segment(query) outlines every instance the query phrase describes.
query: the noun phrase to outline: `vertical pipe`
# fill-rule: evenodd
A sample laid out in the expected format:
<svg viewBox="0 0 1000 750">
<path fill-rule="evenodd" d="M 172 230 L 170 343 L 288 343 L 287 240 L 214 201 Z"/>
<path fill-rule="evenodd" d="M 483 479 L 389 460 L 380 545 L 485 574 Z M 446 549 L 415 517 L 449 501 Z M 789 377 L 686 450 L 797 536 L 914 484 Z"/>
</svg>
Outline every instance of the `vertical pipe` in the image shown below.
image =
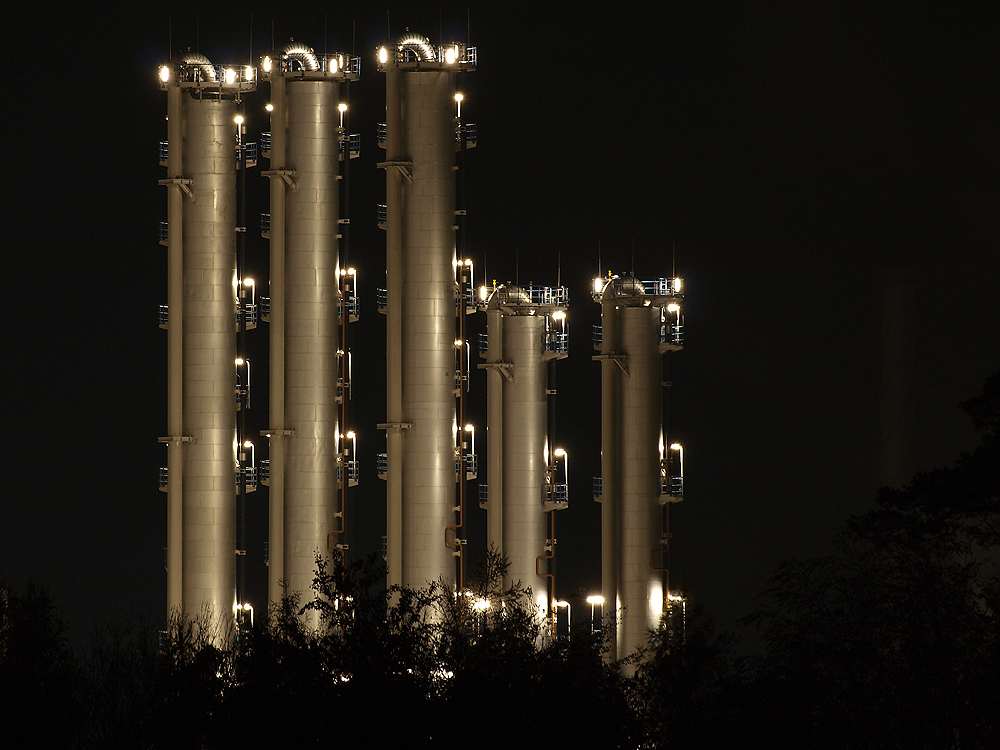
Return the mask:
<svg viewBox="0 0 1000 750">
<path fill-rule="evenodd" d="M 180 185 L 170 185 L 167 190 L 168 212 L 168 304 L 167 349 L 167 457 L 168 475 L 167 498 L 167 600 L 168 616 L 183 613 L 183 493 L 184 481 L 183 445 L 180 439 L 183 432 L 183 337 L 184 315 L 183 260 L 183 203 L 185 198 Z M 172 179 L 182 178 L 183 172 L 183 99 L 176 68 L 173 68 L 167 92 L 168 103 L 168 177 Z"/>
<path fill-rule="evenodd" d="M 601 499 L 602 533 L 602 592 L 606 608 L 612 608 L 616 637 L 610 640 L 609 658 L 613 660 L 625 655 L 618 651 L 621 610 L 619 595 L 618 568 L 619 544 L 619 505 L 620 501 L 618 428 L 619 422 L 619 381 L 621 374 L 617 364 L 608 357 L 617 353 L 618 341 L 618 310 L 610 287 L 602 299 L 602 341 L 601 345 L 602 397 L 602 448 L 601 455 L 602 489 Z"/>
<path fill-rule="evenodd" d="M 504 375 L 499 365 L 503 363 L 504 320 L 501 309 L 494 304 L 487 308 L 487 427 L 487 537 L 488 547 L 504 557 L 508 557 L 503 538 L 504 518 L 504 427 L 503 423 L 504 405 Z M 512 581 L 506 580 L 503 585 L 509 586 Z"/>
<path fill-rule="evenodd" d="M 309 601 L 317 555 L 326 553 L 328 531 L 333 529 L 337 487 L 337 410 L 336 353 L 338 349 L 337 306 L 339 293 L 336 240 L 339 208 L 337 180 L 339 158 L 337 85 L 331 81 L 306 79 L 286 81 L 286 167 L 295 171 L 295 190 L 285 194 L 285 419 L 295 433 L 286 440 L 284 491 L 284 576 L 288 589 Z M 317 613 L 308 618 L 314 625 L 319 621 Z"/>
<path fill-rule="evenodd" d="M 403 188 L 404 197 L 396 206 L 402 213 L 403 308 L 400 364 L 402 368 L 402 412 L 412 424 L 405 439 L 403 457 L 403 583 L 418 587 L 438 578 L 452 579 L 454 575 L 452 552 L 443 539 L 444 529 L 452 522 L 455 504 L 454 449 L 454 261 L 455 257 L 454 214 L 455 200 L 453 106 L 453 74 L 439 69 L 413 69 L 401 75 L 402 136 L 405 153 L 411 163 L 412 182 Z"/>
<path fill-rule="evenodd" d="M 554 446 L 546 445 L 547 427 L 546 369 L 542 354 L 545 315 L 511 314 L 504 317 L 504 358 L 511 364 L 512 378 L 504 384 L 503 412 L 504 438 L 503 482 L 504 498 L 503 536 L 505 552 L 508 556 L 510 580 L 532 587 L 534 602 L 548 610 L 548 592 L 544 582 L 536 573 L 535 558 L 545 550 L 548 524 L 542 503 L 546 477 L 546 449 L 551 463 Z"/>
<path fill-rule="evenodd" d="M 246 291 L 244 286 L 246 254 L 246 181 L 248 169 L 246 146 L 242 123 L 237 126 L 238 166 L 237 219 L 237 265 L 236 269 L 238 317 L 237 334 L 237 357 L 244 359 L 246 379 L 241 385 L 245 390 L 238 416 L 237 429 L 237 471 L 241 473 L 238 490 L 237 505 L 237 554 L 236 605 L 242 605 L 246 600 L 245 570 L 246 566 L 246 501 L 247 489 L 246 474 L 243 470 L 245 463 L 246 419 L 251 400 L 250 368 L 246 347 L 247 331 L 245 309 L 245 297 Z M 244 113 L 241 107 L 239 111 L 241 119 Z"/>
<path fill-rule="evenodd" d="M 650 563 L 650 551 L 658 546 L 661 526 L 659 445 L 662 415 L 661 387 L 662 367 L 657 338 L 659 307 L 632 304 L 619 308 L 621 341 L 620 350 L 628 356 L 628 376 L 622 379 L 620 394 L 620 498 L 619 599 L 624 610 L 618 630 L 619 655 L 632 654 L 645 644 L 648 631 L 658 626 L 663 606 L 662 578 Z"/>
<path fill-rule="evenodd" d="M 184 211 L 184 423 L 193 440 L 185 451 L 184 486 L 183 598 L 185 608 L 197 614 L 196 606 L 207 613 L 225 630 L 231 624 L 235 594 L 235 486 L 236 450 L 235 367 L 236 345 L 236 222 L 234 138 L 235 102 L 223 99 L 195 98 L 185 101 L 184 136 L 186 143 L 183 168 L 186 176 L 191 177 L 194 196 Z"/>
<path fill-rule="evenodd" d="M 386 515 L 387 537 L 387 579 L 390 586 L 403 585 L 403 460 L 404 436 L 400 426 L 404 420 L 402 408 L 402 364 L 401 360 L 403 303 L 402 222 L 402 173 L 391 166 L 386 169 L 387 224 L 386 229 L 386 277 L 387 293 L 386 316 L 386 363 L 387 367 L 386 386 L 387 412 L 387 506 Z M 401 72 L 396 62 L 393 48 L 393 59 L 385 66 L 386 80 L 386 159 L 389 163 L 403 161 L 402 132 Z"/>
<path fill-rule="evenodd" d="M 285 170 L 286 112 L 285 79 L 280 69 L 270 77 L 272 111 L 271 116 L 271 150 L 270 200 L 271 214 L 270 266 L 270 282 L 269 286 L 271 301 L 270 326 L 269 420 L 271 431 L 270 443 L 268 596 L 272 604 L 281 600 L 284 577 L 284 528 L 285 422 L 285 242 L 284 234 L 286 182 L 276 171 Z"/>
</svg>

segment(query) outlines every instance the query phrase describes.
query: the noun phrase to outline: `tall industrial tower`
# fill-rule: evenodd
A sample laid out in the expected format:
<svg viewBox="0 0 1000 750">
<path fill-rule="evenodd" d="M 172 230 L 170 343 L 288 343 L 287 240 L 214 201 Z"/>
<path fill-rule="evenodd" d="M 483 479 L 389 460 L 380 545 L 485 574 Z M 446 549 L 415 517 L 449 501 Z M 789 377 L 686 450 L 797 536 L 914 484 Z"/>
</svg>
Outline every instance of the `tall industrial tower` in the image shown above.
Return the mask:
<svg viewBox="0 0 1000 750">
<path fill-rule="evenodd" d="M 482 288 L 480 297 L 486 297 L 487 331 L 486 363 L 478 366 L 488 371 L 487 410 L 487 496 L 479 502 L 487 508 L 487 535 L 489 547 L 504 555 L 510 565 L 505 586 L 518 582 L 532 589 L 533 600 L 542 616 L 553 614 L 554 574 L 549 565 L 555 554 L 555 511 L 568 507 L 567 453 L 554 443 L 554 361 L 568 357 L 568 334 L 565 315 L 569 297 L 566 287 L 524 287 L 507 284 L 492 289 Z"/>
<path fill-rule="evenodd" d="M 269 438 L 269 510 L 268 599 L 274 603 L 285 593 L 309 592 L 314 576 L 316 555 L 337 549 L 336 534 L 343 529 L 347 486 L 356 482 L 356 466 L 344 422 L 350 385 L 346 325 L 356 314 L 354 271 L 340 265 L 340 231 L 347 221 L 340 213 L 340 163 L 354 155 L 344 124 L 345 106 L 340 85 L 358 78 L 360 59 L 342 54 L 316 55 L 311 47 L 293 42 L 263 60 L 263 76 L 270 84 L 271 125 L 269 155 L 271 169 L 263 173 L 270 178 L 270 343 L 269 428 L 261 433 Z"/>
<path fill-rule="evenodd" d="M 387 420 L 378 427 L 386 430 L 387 530 L 386 553 L 389 585 L 423 586 L 432 579 L 456 580 L 455 554 L 461 554 L 461 542 L 453 538 L 461 521 L 462 502 L 456 502 L 457 460 L 461 461 L 461 442 L 456 405 L 456 356 L 465 348 L 459 331 L 465 308 L 460 302 L 456 252 L 456 154 L 466 134 L 457 115 L 456 74 L 475 67 L 475 49 L 461 44 L 434 46 L 421 35 L 407 33 L 392 45 L 379 50 L 379 68 L 386 76 L 385 160 L 378 165 L 386 171 L 386 228 Z"/>
<path fill-rule="evenodd" d="M 602 477 L 594 495 L 602 504 L 602 583 L 605 612 L 615 612 L 617 624 L 616 641 L 611 658 L 626 657 L 645 643 L 648 630 L 658 628 L 670 589 L 665 557 L 669 547 L 668 504 L 683 499 L 682 448 L 664 433 L 662 354 L 682 349 L 681 279 L 640 280 L 629 274 L 595 280 L 593 298 L 601 304 L 602 318 L 599 341 L 594 337 L 602 372 Z"/>
<path fill-rule="evenodd" d="M 168 177 L 159 183 L 167 186 L 168 303 L 166 313 L 168 362 L 167 435 L 159 440 L 167 445 L 167 471 L 160 483 L 166 485 L 168 512 L 167 572 L 169 614 L 208 615 L 223 629 L 232 624 L 236 595 L 236 498 L 238 475 L 236 436 L 237 278 L 237 204 L 236 181 L 238 137 L 235 121 L 239 97 L 255 88 L 253 68 L 214 65 L 201 54 L 188 53 L 160 69 L 161 88 L 168 93 L 168 140 L 164 147 Z"/>
</svg>

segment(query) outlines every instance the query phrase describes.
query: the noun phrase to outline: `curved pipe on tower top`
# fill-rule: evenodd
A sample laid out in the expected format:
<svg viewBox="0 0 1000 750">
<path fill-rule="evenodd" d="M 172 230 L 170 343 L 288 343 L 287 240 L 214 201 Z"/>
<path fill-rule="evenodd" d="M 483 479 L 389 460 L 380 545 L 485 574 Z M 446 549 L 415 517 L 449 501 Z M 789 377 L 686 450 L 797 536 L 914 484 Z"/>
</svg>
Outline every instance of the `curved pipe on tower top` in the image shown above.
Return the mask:
<svg viewBox="0 0 1000 750">
<path fill-rule="evenodd" d="M 431 45 L 430 40 L 419 34 L 410 32 L 405 34 L 398 39 L 397 44 L 397 50 L 410 49 L 420 61 L 434 61 L 435 57 L 434 49 Z"/>
<path fill-rule="evenodd" d="M 318 71 L 320 68 L 320 63 L 312 48 L 307 45 L 291 40 L 282 50 L 282 56 L 297 60 L 305 71 Z"/>
<path fill-rule="evenodd" d="M 210 60 L 203 54 L 191 51 L 188 51 L 182 54 L 181 61 L 185 64 L 200 65 L 206 80 L 214 82 L 217 81 L 216 71 Z"/>
</svg>

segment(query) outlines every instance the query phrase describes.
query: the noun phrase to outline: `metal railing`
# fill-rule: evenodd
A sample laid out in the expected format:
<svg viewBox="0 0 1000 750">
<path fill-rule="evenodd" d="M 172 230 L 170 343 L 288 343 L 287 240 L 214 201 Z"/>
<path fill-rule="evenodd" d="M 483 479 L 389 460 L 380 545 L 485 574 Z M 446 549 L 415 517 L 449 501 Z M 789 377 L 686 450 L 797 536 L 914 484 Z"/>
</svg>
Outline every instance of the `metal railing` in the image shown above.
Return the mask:
<svg viewBox="0 0 1000 750">
<path fill-rule="evenodd" d="M 350 288 L 347 293 L 347 307 L 349 318 L 353 321 L 358 319 L 360 310 L 359 299 L 356 290 Z M 343 315 L 342 304 L 338 302 L 337 314 L 339 318 Z"/>
<path fill-rule="evenodd" d="M 615 277 L 609 280 L 598 289 L 594 289 L 592 293 L 593 298 L 598 301 L 606 294 L 615 297 L 639 297 L 640 291 L 642 296 L 656 296 L 683 297 L 681 293 L 676 291 L 675 278 L 663 278 L 648 280 L 641 280 L 627 275 L 623 277 Z"/>
<path fill-rule="evenodd" d="M 357 460 L 347 460 L 347 472 L 348 480 L 350 485 L 355 485 L 358 483 L 360 474 L 358 462 Z M 343 478 L 343 465 L 338 465 L 337 470 L 337 474 L 338 482 L 342 482 Z"/>
<path fill-rule="evenodd" d="M 544 335 L 544 351 L 560 353 L 568 353 L 569 343 L 569 334 L 557 331 L 547 331 Z"/>
<path fill-rule="evenodd" d="M 661 476 L 661 494 L 673 497 L 683 497 L 683 477 L 677 476 Z"/>
<path fill-rule="evenodd" d="M 245 485 L 247 490 L 256 489 L 258 481 L 258 473 L 256 467 L 249 466 L 242 467 L 241 471 L 237 472 L 236 479 L 236 483 L 237 487 Z"/>
<path fill-rule="evenodd" d="M 569 304 L 569 291 L 567 287 L 556 287 L 504 285 L 504 286 L 488 290 L 491 297 L 493 292 L 499 293 L 499 303 L 504 304 L 524 304 L 565 306 Z"/>
<path fill-rule="evenodd" d="M 340 53 L 322 55 L 318 54 L 314 55 L 318 64 L 318 71 L 304 71 L 301 60 L 297 57 L 282 55 L 279 59 L 272 61 L 284 72 L 295 73 L 304 72 L 313 73 L 317 72 L 328 73 L 335 75 L 341 72 L 360 77 L 361 67 L 361 57 Z"/>
<path fill-rule="evenodd" d="M 236 152 L 238 169 L 244 158 L 248 167 L 253 167 L 257 165 L 258 149 L 258 144 L 254 142 L 247 142 L 243 144 L 244 154 L 241 154 L 239 146 L 237 146 Z"/>
<path fill-rule="evenodd" d="M 664 323 L 660 325 L 659 342 L 663 344 L 670 344 L 679 346 L 683 344 L 683 324 L 674 324 Z"/>
<path fill-rule="evenodd" d="M 459 307 L 464 300 L 466 308 L 475 308 L 476 304 L 475 297 L 475 293 L 470 282 L 463 282 L 460 286 L 460 293 L 456 294 L 456 307 Z"/>
<path fill-rule="evenodd" d="M 236 86 L 240 84 L 255 84 L 257 77 L 257 69 L 243 65 L 230 65 L 203 63 L 193 62 L 195 63 L 180 63 L 175 68 L 179 81 L 191 83 L 208 83 L 223 86 Z"/>
<path fill-rule="evenodd" d="M 461 143 L 464 136 L 466 148 L 474 148 L 477 144 L 477 125 L 474 123 L 468 123 L 459 126 L 455 131 L 455 143 Z"/>
<path fill-rule="evenodd" d="M 361 141 L 361 137 L 360 133 L 351 133 L 343 139 L 339 141 L 339 153 L 344 154 L 345 150 L 345 146 L 349 147 L 349 158 L 358 158 L 360 155 Z"/>
<path fill-rule="evenodd" d="M 464 457 L 465 459 L 466 479 L 469 480 L 478 478 L 478 454 L 468 453 Z M 456 459 L 455 464 L 455 470 L 457 479 L 461 479 L 460 474 L 460 459 Z"/>
</svg>

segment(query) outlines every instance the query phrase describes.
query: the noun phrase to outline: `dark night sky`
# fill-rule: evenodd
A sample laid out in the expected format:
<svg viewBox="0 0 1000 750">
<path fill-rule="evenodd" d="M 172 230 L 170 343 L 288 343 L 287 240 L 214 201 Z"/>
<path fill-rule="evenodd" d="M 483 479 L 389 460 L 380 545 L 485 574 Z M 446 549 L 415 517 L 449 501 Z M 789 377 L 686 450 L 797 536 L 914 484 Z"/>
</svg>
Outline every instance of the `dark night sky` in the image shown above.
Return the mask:
<svg viewBox="0 0 1000 750">
<path fill-rule="evenodd" d="M 886 267 L 912 268 L 921 283 L 916 306 L 916 466 L 946 465 L 976 439 L 956 403 L 977 393 L 986 375 L 1000 367 L 997 72 L 996 13 L 984 4 L 777 2 L 732 9 L 721 3 L 687 3 L 651 11 L 617 3 L 584 14 L 571 4 L 543 10 L 524 4 L 431 4 L 429 12 L 406 12 L 389 3 L 393 38 L 407 26 L 437 41 L 468 40 L 479 48 L 479 70 L 466 77 L 463 115 L 479 128 L 479 146 L 468 157 L 468 253 L 489 278 L 554 285 L 559 274 L 573 295 L 571 356 L 559 367 L 559 430 L 573 469 L 570 508 L 558 516 L 560 597 L 599 587 L 599 506 L 590 499 L 590 477 L 599 471 L 599 366 L 591 361 L 590 330 L 600 314 L 587 292 L 598 267 L 648 278 L 678 274 L 686 281 L 686 350 L 673 356 L 673 426 L 686 450 L 686 499 L 673 513 L 672 581 L 684 581 L 725 627 L 747 612 L 778 560 L 825 551 L 837 523 L 871 506 L 875 488 L 876 270 Z M 164 618 L 165 495 L 157 491 L 157 467 L 165 462 L 165 334 L 156 327 L 156 306 L 166 301 L 165 250 L 157 244 L 157 224 L 167 213 L 155 145 L 165 137 L 165 96 L 157 89 L 156 66 L 168 57 L 171 15 L 173 47 L 197 46 L 217 64 L 247 61 L 251 23 L 231 5 L 182 3 L 146 10 L 109 4 L 14 20 L 7 92 L 7 258 L 4 372 L 8 396 L 0 525 L 0 576 L 17 586 L 29 576 L 47 585 L 78 638 L 115 611 Z M 374 453 L 382 449 L 384 321 L 374 308 L 374 290 L 384 279 L 384 239 L 375 224 L 374 206 L 384 195 L 374 131 L 385 101 L 373 50 L 387 38 L 385 5 L 338 14 L 333 6 L 306 3 L 287 13 L 272 4 L 253 11 L 253 54 L 288 36 L 322 51 L 353 51 L 363 58 L 362 81 L 351 87 L 351 130 L 362 133 L 363 157 L 353 163 L 351 259 L 360 276 L 364 317 L 354 326 L 356 393 L 352 406 L 365 466 L 355 495 L 353 553 L 373 552 L 383 531 L 385 490 L 374 474 Z M 264 491 L 250 496 L 249 577 L 261 585 Z M 266 278 L 267 243 L 251 230 L 247 264 L 257 279 Z M 263 92 L 247 101 L 251 140 L 266 127 Z M 250 335 L 255 377 L 266 369 L 266 327 Z M 248 216 L 267 210 L 264 179 L 252 172 Z M 486 511 L 471 508 L 470 548 L 483 545 Z M 477 408 L 484 413 L 485 378 L 477 372 Z"/>
</svg>

